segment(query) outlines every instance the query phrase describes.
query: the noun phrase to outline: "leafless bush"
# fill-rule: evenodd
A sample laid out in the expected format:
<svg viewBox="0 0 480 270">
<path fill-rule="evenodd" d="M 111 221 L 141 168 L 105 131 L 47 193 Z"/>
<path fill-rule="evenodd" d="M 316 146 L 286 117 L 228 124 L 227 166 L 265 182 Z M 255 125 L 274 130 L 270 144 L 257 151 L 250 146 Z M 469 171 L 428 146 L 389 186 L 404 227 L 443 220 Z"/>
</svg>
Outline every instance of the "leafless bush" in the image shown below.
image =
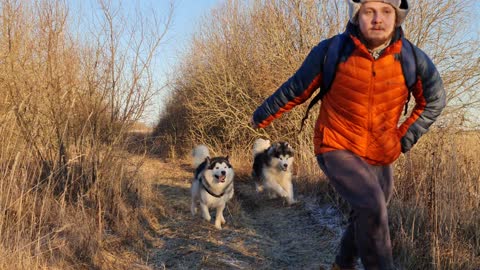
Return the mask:
<svg viewBox="0 0 480 270">
<path fill-rule="evenodd" d="M 97 21 L 85 26 L 82 36 L 76 36 L 71 24 L 73 19 L 66 2 L 45 0 L 37 1 L 3 0 L 0 4 L 1 15 L 0 42 L 0 113 L 0 211 L 0 269 L 34 269 L 53 265 L 64 269 L 81 264 L 84 268 L 102 267 L 101 253 L 109 247 L 103 244 L 106 230 L 127 238 L 139 224 L 139 212 L 134 209 L 141 203 L 144 189 L 135 174 L 138 164 L 131 164 L 123 152 L 125 132 L 140 116 L 156 88 L 153 82 L 151 70 L 153 57 L 168 25 L 170 14 L 164 27 L 156 17 L 139 17 L 130 24 L 121 15 L 121 8 L 108 1 L 100 1 Z M 155 18 L 151 22 L 145 18 Z"/>
<path fill-rule="evenodd" d="M 229 1 L 222 7 L 213 11 L 209 19 L 200 26 L 198 33 L 193 39 L 191 47 L 179 69 L 179 78 L 175 82 L 173 102 L 176 106 L 167 107 L 167 110 L 177 110 L 180 105 L 186 114 L 186 118 L 174 118 L 178 126 L 181 120 L 190 142 L 210 144 L 213 149 L 227 149 L 232 152 L 237 149 L 245 153 L 245 145 L 250 145 L 255 138 L 260 136 L 278 140 L 286 140 L 298 145 L 300 153 L 310 153 L 311 144 L 297 142 L 298 120 L 304 111 L 298 110 L 285 115 L 286 121 L 276 122 L 266 130 L 254 131 L 248 125 L 251 114 L 260 102 L 294 72 L 313 45 L 330 34 L 340 32 L 340 26 L 336 30 L 327 26 L 339 21 L 338 17 L 331 15 L 329 10 L 339 14 L 343 8 L 332 2 L 318 3 L 311 1 L 275 1 L 255 2 L 250 6 L 244 5 L 238 1 Z M 321 20 L 317 14 L 324 14 L 329 20 Z M 311 125 L 306 132 L 313 130 Z M 166 116 L 178 114 L 167 113 Z M 167 121 L 163 117 L 161 123 Z M 183 76 L 188 74 L 188 80 Z"/>
<path fill-rule="evenodd" d="M 165 105 L 165 109 L 160 116 L 160 120 L 156 125 L 152 133 L 151 139 L 147 142 L 150 146 L 149 152 L 156 154 L 162 157 L 174 158 L 178 155 L 183 156 L 187 153 L 187 149 L 192 149 L 192 145 L 189 142 L 188 129 L 192 123 L 184 106 L 180 106 L 177 104 L 185 104 L 189 98 L 183 91 L 182 93 L 178 93 L 170 97 L 169 99 L 164 101 Z"/>
</svg>

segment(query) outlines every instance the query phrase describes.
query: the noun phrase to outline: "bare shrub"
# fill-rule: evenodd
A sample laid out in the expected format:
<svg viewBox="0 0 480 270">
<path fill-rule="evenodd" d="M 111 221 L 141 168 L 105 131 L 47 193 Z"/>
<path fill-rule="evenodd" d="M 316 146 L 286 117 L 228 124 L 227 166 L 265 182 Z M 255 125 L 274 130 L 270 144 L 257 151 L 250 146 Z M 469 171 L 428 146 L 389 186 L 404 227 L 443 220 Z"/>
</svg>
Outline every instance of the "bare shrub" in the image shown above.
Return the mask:
<svg viewBox="0 0 480 270">
<path fill-rule="evenodd" d="M 178 105 L 187 103 L 188 97 L 187 93 L 182 92 L 175 94 L 165 101 L 165 109 L 160 116 L 160 120 L 156 125 L 153 131 L 150 139 L 148 143 L 151 145 L 149 151 L 162 157 L 174 158 L 178 156 L 184 156 L 187 152 L 187 150 L 194 148 L 189 142 L 188 129 L 193 123 L 184 107 Z"/>
<path fill-rule="evenodd" d="M 177 110 L 180 105 L 187 117 L 181 118 L 175 117 L 175 122 L 183 121 L 183 129 L 191 142 L 210 144 L 213 149 L 227 149 L 231 152 L 237 149 L 245 153 L 247 144 L 249 150 L 254 139 L 259 136 L 279 140 L 287 140 L 296 145 L 303 161 L 311 162 L 311 143 L 300 142 L 296 136 L 299 126 L 296 120 L 304 113 L 301 109 L 285 115 L 286 121 L 277 122 L 265 130 L 254 131 L 248 125 L 251 114 L 259 103 L 280 84 L 293 73 L 313 45 L 330 34 L 340 32 L 339 28 L 326 27 L 339 19 L 329 11 L 339 14 L 343 9 L 332 2 L 318 3 L 311 1 L 274 1 L 256 2 L 249 6 L 236 1 L 229 1 L 222 7 L 212 12 L 208 19 L 199 27 L 198 34 L 194 36 L 191 47 L 179 69 L 179 78 L 175 80 L 172 107 L 167 107 L 167 111 Z M 165 123 L 169 115 L 179 115 L 166 113 L 159 123 Z M 320 20 L 318 13 L 328 17 L 329 21 Z M 313 126 L 311 122 L 305 133 L 312 130 Z M 316 168 L 316 164 L 311 164 L 310 168 Z M 188 80 L 182 77 L 188 73 Z"/>
<path fill-rule="evenodd" d="M 143 17 L 138 14 L 132 26 L 121 15 L 121 7 L 113 5 L 111 1 L 99 1 L 99 7 L 102 12 L 97 19 L 82 36 L 75 36 L 67 3 L 62 1 L 25 1 L 5 0 L 0 3 L 1 17 L 0 64 L 0 113 L 0 203 L 0 269 L 37 269 L 51 266 L 67 269 L 74 265 L 86 268 L 105 268 L 102 256 L 113 248 L 104 242 L 113 235 L 119 239 L 129 239 L 134 234 L 140 241 L 141 213 L 137 209 L 149 195 L 136 174 L 141 162 L 132 162 L 123 150 L 127 131 L 139 117 L 156 89 L 152 75 L 152 60 L 169 23 L 171 12 L 164 25 L 155 17 Z"/>
</svg>

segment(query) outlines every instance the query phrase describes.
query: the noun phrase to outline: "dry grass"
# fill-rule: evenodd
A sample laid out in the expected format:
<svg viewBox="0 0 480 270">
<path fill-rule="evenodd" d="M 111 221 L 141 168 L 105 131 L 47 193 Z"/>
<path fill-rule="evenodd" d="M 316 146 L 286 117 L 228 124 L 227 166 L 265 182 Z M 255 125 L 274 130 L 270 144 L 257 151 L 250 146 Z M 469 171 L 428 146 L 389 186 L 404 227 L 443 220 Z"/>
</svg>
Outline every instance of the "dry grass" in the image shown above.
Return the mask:
<svg viewBox="0 0 480 270">
<path fill-rule="evenodd" d="M 433 267 L 437 269 L 474 269 L 480 267 L 480 250 L 479 239 L 480 226 L 479 213 L 480 165 L 478 159 L 480 136 L 479 132 L 460 132 L 452 133 L 445 130 L 429 133 L 410 155 L 405 156 L 396 163 L 396 195 L 392 204 L 391 218 L 394 224 L 395 241 L 396 251 L 408 269 Z"/>
<path fill-rule="evenodd" d="M 166 218 L 162 218 L 161 223 L 155 231 L 156 238 L 154 248 L 149 251 L 150 263 L 155 268 L 188 269 L 192 268 L 213 269 L 288 269 L 294 267 L 305 269 L 318 269 L 320 265 L 328 265 L 332 260 L 337 240 L 333 233 L 327 226 L 317 223 L 309 211 L 301 204 L 289 208 L 279 200 L 270 200 L 257 194 L 254 190 L 254 185 L 250 181 L 249 172 L 241 169 L 246 163 L 242 160 L 231 160 L 236 171 L 235 184 L 235 196 L 228 203 L 224 214 L 227 222 L 221 231 L 214 228 L 213 223 L 202 220 L 200 216 L 192 217 L 190 211 L 190 184 L 193 177 L 193 170 L 188 159 L 171 160 L 167 163 L 151 158 L 142 171 L 154 184 L 154 190 L 168 201 L 166 207 L 169 211 Z"/>
<path fill-rule="evenodd" d="M 157 201 L 138 174 L 141 160 L 131 160 L 125 149 L 126 134 L 141 114 L 154 89 L 150 71 L 151 59 L 163 34 L 155 31 L 159 25 L 145 21 L 135 21 L 136 30 L 142 30 L 141 35 L 129 28 L 129 23 L 122 23 L 115 8 L 101 1 L 99 21 L 92 22 L 90 35 L 75 36 L 71 23 L 77 19 L 71 17 L 66 3 L 61 1 L 5 1 L 0 2 L 0 20 L 1 26 L 0 52 L 2 64 L 0 70 L 0 237 L 0 269 L 130 269 L 135 263 L 142 265 L 146 239 L 143 235 L 150 225 L 146 220 L 154 220 L 165 213 L 155 213 L 144 207 L 148 201 Z M 127 48 L 116 41 L 131 38 Z M 115 25 L 122 25 L 122 29 L 117 29 Z M 126 37 L 121 34 L 132 34 Z"/>
</svg>

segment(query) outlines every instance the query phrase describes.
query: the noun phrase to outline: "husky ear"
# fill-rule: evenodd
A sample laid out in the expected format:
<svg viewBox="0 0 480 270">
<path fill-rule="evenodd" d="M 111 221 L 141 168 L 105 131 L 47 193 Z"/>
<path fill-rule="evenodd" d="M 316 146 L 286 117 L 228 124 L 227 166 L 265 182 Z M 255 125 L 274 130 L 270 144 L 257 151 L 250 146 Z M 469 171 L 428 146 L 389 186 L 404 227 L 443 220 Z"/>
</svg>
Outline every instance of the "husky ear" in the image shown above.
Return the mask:
<svg viewBox="0 0 480 270">
<path fill-rule="evenodd" d="M 230 159 L 229 161 L 229 155 L 226 155 L 225 158 L 229 163 Z"/>
<path fill-rule="evenodd" d="M 289 151 L 294 152 L 294 150 L 292 146 L 290 144 L 286 143 L 285 144 L 286 146 Z"/>
<path fill-rule="evenodd" d="M 277 146 L 277 143 L 272 144 L 270 147 L 269 147 L 267 151 L 269 152 L 266 152 L 270 155 L 272 155 L 275 150 Z"/>
<path fill-rule="evenodd" d="M 210 163 L 210 158 L 208 155 L 205 159 L 205 161 L 207 165 L 207 167 Z"/>
</svg>

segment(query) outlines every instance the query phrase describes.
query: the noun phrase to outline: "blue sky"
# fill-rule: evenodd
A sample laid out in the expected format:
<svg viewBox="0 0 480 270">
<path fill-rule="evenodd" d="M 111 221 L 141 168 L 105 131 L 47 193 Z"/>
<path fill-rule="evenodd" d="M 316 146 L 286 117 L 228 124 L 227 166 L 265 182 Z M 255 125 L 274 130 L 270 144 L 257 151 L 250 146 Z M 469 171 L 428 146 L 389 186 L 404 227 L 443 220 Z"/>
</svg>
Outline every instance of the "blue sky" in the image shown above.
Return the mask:
<svg viewBox="0 0 480 270">
<path fill-rule="evenodd" d="M 159 74 L 161 80 L 164 81 L 169 77 L 173 67 L 181 56 L 183 51 L 188 44 L 189 39 L 196 29 L 196 27 L 202 18 L 202 16 L 208 16 L 211 9 L 217 6 L 224 1 L 222 0 L 176 0 L 174 6 L 173 22 L 160 49 L 160 57 Z M 155 98 L 152 106 L 148 110 L 145 115 L 145 121 L 149 124 L 155 124 L 162 108 L 162 101 L 169 92 L 163 91 L 160 95 Z M 168 0 L 159 0 L 160 9 L 166 11 L 168 7 Z"/>
<path fill-rule="evenodd" d="M 221 0 L 175 0 L 174 7 L 173 22 L 160 49 L 162 54 L 161 58 L 166 57 L 166 62 L 170 66 L 175 63 L 184 48 L 188 43 L 189 39 L 195 30 L 202 17 L 208 15 L 211 9 L 215 7 L 223 1 Z M 168 0 L 163 0 L 159 1 L 155 1 L 159 8 L 159 11 L 165 14 L 165 12 L 168 8 Z M 169 67 L 164 67 L 167 72 Z"/>
<path fill-rule="evenodd" d="M 162 20 L 167 18 L 170 7 L 170 3 L 173 2 L 173 19 L 166 34 L 161 44 L 157 56 L 155 70 L 157 78 L 161 85 L 165 84 L 174 66 L 178 61 L 189 42 L 189 40 L 203 16 L 208 16 L 211 9 L 226 1 L 224 0 L 122 0 L 105 0 L 105 2 L 112 2 L 114 7 L 122 6 L 121 10 L 127 13 L 130 13 L 139 8 L 142 13 L 149 14 L 152 9 Z M 76 14 L 72 16 L 80 19 L 83 23 L 87 22 L 92 23 L 100 12 L 100 8 L 98 4 L 97 0 L 66 0 L 71 12 Z M 161 94 L 155 97 L 151 106 L 148 107 L 143 121 L 151 125 L 158 121 L 159 114 L 162 109 L 162 105 L 166 95 L 166 89 L 162 89 Z M 72 29 L 81 35 L 86 31 L 82 22 L 77 22 L 75 18 L 72 24 Z"/>
</svg>

